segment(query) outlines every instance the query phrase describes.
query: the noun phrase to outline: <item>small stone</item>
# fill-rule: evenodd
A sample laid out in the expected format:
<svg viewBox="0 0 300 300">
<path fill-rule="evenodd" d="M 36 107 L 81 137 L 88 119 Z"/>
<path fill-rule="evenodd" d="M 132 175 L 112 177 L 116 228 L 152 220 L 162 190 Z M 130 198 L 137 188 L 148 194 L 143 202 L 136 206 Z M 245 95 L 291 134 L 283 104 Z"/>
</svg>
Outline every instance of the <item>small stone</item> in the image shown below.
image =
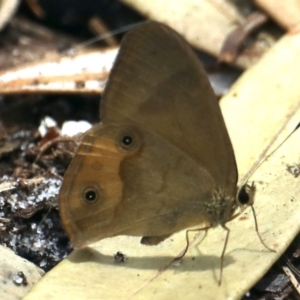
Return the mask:
<svg viewBox="0 0 300 300">
<path fill-rule="evenodd" d="M 22 286 L 27 286 L 28 284 L 27 280 L 23 272 L 19 271 L 21 272 L 19 272 L 15 275 L 13 277 L 13 281 L 17 286 L 24 285 Z"/>
</svg>

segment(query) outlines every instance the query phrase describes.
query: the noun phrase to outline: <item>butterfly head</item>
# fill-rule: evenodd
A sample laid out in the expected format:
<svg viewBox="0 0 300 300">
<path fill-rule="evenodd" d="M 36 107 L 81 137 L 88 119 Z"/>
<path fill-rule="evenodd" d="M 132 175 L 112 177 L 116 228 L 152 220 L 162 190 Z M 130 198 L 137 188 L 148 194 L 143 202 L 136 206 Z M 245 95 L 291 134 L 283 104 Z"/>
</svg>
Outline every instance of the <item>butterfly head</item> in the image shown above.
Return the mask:
<svg viewBox="0 0 300 300">
<path fill-rule="evenodd" d="M 246 183 L 247 184 L 242 185 L 238 191 L 236 199 L 238 205 L 241 209 L 242 211 L 249 206 L 253 205 L 256 189 L 256 188 L 253 181 L 251 185 Z"/>
</svg>

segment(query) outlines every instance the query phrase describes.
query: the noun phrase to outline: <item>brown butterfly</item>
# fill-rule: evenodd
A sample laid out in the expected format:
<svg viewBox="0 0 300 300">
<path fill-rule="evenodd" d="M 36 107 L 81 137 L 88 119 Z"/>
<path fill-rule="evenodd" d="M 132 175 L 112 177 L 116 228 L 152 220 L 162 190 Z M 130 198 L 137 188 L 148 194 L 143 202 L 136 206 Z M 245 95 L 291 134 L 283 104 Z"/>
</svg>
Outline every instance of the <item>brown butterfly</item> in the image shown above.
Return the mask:
<svg viewBox="0 0 300 300">
<path fill-rule="evenodd" d="M 74 247 L 81 247 L 95 241 L 119 235 L 143 236 L 141 242 L 145 244 L 156 245 L 174 233 L 187 228 L 199 226 L 206 230 L 221 225 L 227 232 L 222 258 L 224 255 L 229 234 L 226 223 L 236 217 L 243 209 L 252 204 L 255 191 L 254 185 L 243 185 L 239 191 L 237 185 L 238 174 L 233 150 L 218 103 L 201 63 L 189 46 L 175 31 L 164 25 L 154 22 L 146 22 L 130 31 L 123 40 L 120 51 L 108 81 L 100 106 L 100 123 L 84 134 L 75 156 L 65 176 L 59 199 L 61 219 Z"/>
</svg>

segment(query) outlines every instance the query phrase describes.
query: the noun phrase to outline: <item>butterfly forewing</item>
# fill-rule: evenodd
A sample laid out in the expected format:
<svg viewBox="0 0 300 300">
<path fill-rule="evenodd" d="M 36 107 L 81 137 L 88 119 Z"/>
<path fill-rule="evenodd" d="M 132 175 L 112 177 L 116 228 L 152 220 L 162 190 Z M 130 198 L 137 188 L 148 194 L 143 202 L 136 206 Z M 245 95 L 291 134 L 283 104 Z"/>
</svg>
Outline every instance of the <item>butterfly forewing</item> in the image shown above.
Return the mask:
<svg viewBox="0 0 300 300">
<path fill-rule="evenodd" d="M 111 122 L 131 122 L 135 125 L 153 132 L 172 144 L 196 161 L 194 162 L 210 173 L 218 185 L 226 187 L 228 194 L 235 193 L 237 178 L 236 164 L 231 144 L 218 103 L 202 65 L 196 55 L 179 35 L 167 27 L 155 22 L 148 22 L 130 31 L 125 37 L 113 70 L 104 93 L 100 111 L 102 121 L 106 123 Z"/>
</svg>

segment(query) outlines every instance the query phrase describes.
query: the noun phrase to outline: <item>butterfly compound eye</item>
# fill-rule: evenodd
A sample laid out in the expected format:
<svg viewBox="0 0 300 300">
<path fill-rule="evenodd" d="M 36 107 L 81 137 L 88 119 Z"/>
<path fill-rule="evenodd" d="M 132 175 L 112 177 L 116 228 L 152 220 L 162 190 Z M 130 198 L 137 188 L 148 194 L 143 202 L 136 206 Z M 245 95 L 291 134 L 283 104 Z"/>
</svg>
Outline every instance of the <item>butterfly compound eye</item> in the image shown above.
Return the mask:
<svg viewBox="0 0 300 300">
<path fill-rule="evenodd" d="M 238 199 L 239 203 L 243 205 L 247 205 L 248 204 L 250 199 L 249 195 L 246 190 L 244 185 L 240 190 L 238 194 Z"/>
<path fill-rule="evenodd" d="M 246 184 L 241 187 L 238 193 L 237 198 L 238 202 L 242 205 L 252 205 L 254 201 L 255 189 L 255 187 L 253 183 L 250 185 Z"/>
</svg>

